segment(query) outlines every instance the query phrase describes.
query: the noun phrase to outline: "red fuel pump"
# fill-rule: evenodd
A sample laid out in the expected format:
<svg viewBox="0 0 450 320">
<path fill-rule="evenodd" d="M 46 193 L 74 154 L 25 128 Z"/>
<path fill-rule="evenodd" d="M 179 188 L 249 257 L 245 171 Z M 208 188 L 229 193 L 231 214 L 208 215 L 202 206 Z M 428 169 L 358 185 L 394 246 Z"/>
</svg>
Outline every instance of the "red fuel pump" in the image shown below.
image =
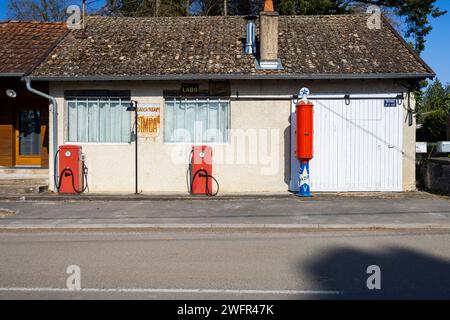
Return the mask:
<svg viewBox="0 0 450 320">
<path fill-rule="evenodd" d="M 87 187 L 87 181 L 85 181 L 87 173 L 87 169 L 84 163 L 84 156 L 82 153 L 82 147 L 74 145 L 64 145 L 59 147 L 59 179 L 57 189 L 59 193 L 67 193 L 71 194 L 84 192 Z"/>
<path fill-rule="evenodd" d="M 302 100 L 299 101 L 296 105 L 296 132 L 295 153 L 300 162 L 299 183 L 299 191 L 298 195 L 301 197 L 311 197 L 309 167 L 309 162 L 313 157 L 313 131 L 314 117 L 313 104 L 307 100 L 308 89 L 301 89 L 307 92 Z"/>
<path fill-rule="evenodd" d="M 313 105 L 310 101 L 300 100 L 296 106 L 296 121 L 297 125 L 296 132 L 296 157 L 300 160 L 311 160 L 313 157 Z"/>
<path fill-rule="evenodd" d="M 212 175 L 212 148 L 208 146 L 193 146 L 192 148 L 190 160 L 190 167 L 189 171 L 190 177 L 190 193 L 198 195 L 199 194 L 214 196 L 218 194 L 219 190 L 219 186 L 218 182 Z M 212 181 L 214 180 L 217 187 L 216 192 L 213 192 Z"/>
</svg>

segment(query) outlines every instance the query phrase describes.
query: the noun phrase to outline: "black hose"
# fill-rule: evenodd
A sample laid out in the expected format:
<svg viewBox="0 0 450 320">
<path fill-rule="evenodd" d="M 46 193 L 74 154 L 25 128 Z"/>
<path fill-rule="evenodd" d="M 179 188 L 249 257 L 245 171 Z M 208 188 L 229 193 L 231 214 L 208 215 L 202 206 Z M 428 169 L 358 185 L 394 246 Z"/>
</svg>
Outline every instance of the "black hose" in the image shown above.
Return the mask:
<svg viewBox="0 0 450 320">
<path fill-rule="evenodd" d="M 71 181 L 73 189 L 77 194 L 81 194 L 86 191 L 88 187 L 87 176 L 87 168 L 83 163 L 83 170 L 84 182 L 85 182 L 83 187 L 82 190 L 78 190 L 75 186 L 75 184 L 74 177 L 72 169 L 68 168 L 66 168 L 60 172 L 59 183 L 58 182 L 57 187 L 58 193 L 62 182 L 63 176 L 64 178 L 66 171 L 71 177 Z"/>
<path fill-rule="evenodd" d="M 208 196 L 216 196 L 219 192 L 220 186 L 217 180 L 214 176 L 207 174 L 206 175 L 206 192 Z M 208 178 L 210 178 L 215 181 L 217 188 L 216 192 L 214 193 L 212 193 L 209 189 Z"/>
<path fill-rule="evenodd" d="M 216 196 L 219 192 L 220 186 L 216 178 L 211 175 L 209 175 L 207 171 L 204 169 L 198 169 L 194 175 L 193 175 L 190 186 L 190 193 L 192 194 L 193 183 L 195 179 L 197 176 L 206 178 L 205 179 L 206 185 L 206 195 L 211 196 Z M 216 183 L 217 189 L 215 193 L 212 192 L 212 190 L 209 190 L 209 178 L 211 178 Z"/>
<path fill-rule="evenodd" d="M 188 192 L 191 193 L 192 187 L 192 183 L 191 185 L 192 179 L 192 163 L 194 150 L 191 150 L 189 156 L 189 164 L 186 176 Z"/>
</svg>

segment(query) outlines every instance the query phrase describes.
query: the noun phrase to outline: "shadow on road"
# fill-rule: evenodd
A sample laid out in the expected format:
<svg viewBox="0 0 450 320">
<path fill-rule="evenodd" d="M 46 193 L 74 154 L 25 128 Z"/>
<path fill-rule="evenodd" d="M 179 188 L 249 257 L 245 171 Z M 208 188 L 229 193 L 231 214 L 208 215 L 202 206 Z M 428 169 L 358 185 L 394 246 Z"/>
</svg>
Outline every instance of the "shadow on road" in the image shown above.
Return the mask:
<svg viewBox="0 0 450 320">
<path fill-rule="evenodd" d="M 319 290 L 339 290 L 345 292 L 341 295 L 333 296 L 318 296 L 314 298 L 350 299 L 450 299 L 450 261 L 429 255 L 423 252 L 397 247 L 388 247 L 376 252 L 367 252 L 352 248 L 344 248 L 336 247 L 328 250 L 320 254 L 316 259 L 301 265 L 300 270 L 311 277 Z M 381 290 L 368 290 L 367 285 L 367 280 L 372 273 L 368 274 L 367 267 L 375 264 L 381 268 Z"/>
</svg>

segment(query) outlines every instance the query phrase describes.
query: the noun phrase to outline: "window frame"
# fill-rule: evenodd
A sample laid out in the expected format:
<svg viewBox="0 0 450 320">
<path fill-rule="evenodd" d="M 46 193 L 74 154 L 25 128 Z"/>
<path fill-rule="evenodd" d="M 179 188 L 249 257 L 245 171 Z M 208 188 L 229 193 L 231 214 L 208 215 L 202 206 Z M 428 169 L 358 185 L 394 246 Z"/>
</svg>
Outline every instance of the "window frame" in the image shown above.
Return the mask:
<svg viewBox="0 0 450 320">
<path fill-rule="evenodd" d="M 221 145 L 230 144 L 230 139 L 231 121 L 232 123 L 231 114 L 231 101 L 230 97 L 226 97 L 222 96 L 218 97 L 212 96 L 164 96 L 164 116 L 163 123 L 164 121 L 163 134 L 163 143 L 169 145 L 192 145 L 196 146 L 205 145 Z M 166 111 L 167 106 L 166 105 L 167 101 L 172 101 L 174 102 L 178 100 L 187 101 L 195 100 L 197 105 L 199 101 L 208 101 L 213 100 L 219 103 L 220 108 L 220 103 L 224 102 L 228 102 L 227 113 L 226 111 L 228 121 L 225 131 L 223 134 L 227 141 L 215 142 L 185 142 L 167 141 L 166 132 Z"/>
<path fill-rule="evenodd" d="M 100 100 L 105 100 L 110 101 L 118 98 L 121 105 L 123 100 L 131 102 L 131 96 L 124 94 L 114 94 L 116 91 L 110 91 L 112 94 L 100 94 L 96 95 L 95 93 L 96 91 L 66 91 L 64 99 L 65 100 L 64 117 L 63 121 L 65 125 L 64 135 L 64 139 L 65 143 L 69 143 L 75 145 L 130 145 L 134 141 L 131 132 L 128 141 L 118 142 L 95 142 L 69 141 L 69 103 L 74 99 L 81 99 L 86 100 L 87 106 L 90 99 L 97 99 L 100 104 Z M 130 115 L 129 120 L 130 130 L 133 130 L 132 125 L 133 127 L 134 122 L 132 114 L 134 112 L 125 111 L 131 114 Z M 86 92 L 95 92 L 92 94 L 86 94 Z M 118 93 L 122 93 L 126 91 L 117 91 Z M 78 130 L 78 124 L 77 126 L 77 132 Z"/>
</svg>

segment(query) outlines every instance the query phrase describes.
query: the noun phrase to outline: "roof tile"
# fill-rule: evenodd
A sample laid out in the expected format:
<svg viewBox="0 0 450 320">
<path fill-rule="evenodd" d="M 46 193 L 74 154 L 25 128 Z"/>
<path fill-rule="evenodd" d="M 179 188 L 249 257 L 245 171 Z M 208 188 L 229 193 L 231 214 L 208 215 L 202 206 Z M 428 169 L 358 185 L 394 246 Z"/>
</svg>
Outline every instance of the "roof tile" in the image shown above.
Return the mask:
<svg viewBox="0 0 450 320">
<path fill-rule="evenodd" d="M 245 38 L 245 20 L 241 17 L 232 16 L 224 17 L 167 17 L 135 18 L 91 16 L 87 18 L 86 38 L 81 37 L 81 30 L 73 31 L 63 39 L 44 62 L 31 75 L 35 77 L 76 77 L 181 75 L 202 74 L 243 75 L 274 74 L 295 75 L 336 74 L 403 74 L 422 75 L 433 73 L 405 44 L 384 21 L 381 30 L 372 30 L 367 27 L 367 15 L 334 15 L 329 16 L 279 16 L 279 56 L 282 60 L 283 70 L 262 71 L 256 69 L 254 56 L 244 54 L 243 49 Z"/>
<path fill-rule="evenodd" d="M 0 22 L 0 74 L 23 74 L 29 72 L 34 66 L 40 62 L 67 31 L 65 24 L 60 23 L 27 22 L 11 21 L 6 22 Z"/>
</svg>

